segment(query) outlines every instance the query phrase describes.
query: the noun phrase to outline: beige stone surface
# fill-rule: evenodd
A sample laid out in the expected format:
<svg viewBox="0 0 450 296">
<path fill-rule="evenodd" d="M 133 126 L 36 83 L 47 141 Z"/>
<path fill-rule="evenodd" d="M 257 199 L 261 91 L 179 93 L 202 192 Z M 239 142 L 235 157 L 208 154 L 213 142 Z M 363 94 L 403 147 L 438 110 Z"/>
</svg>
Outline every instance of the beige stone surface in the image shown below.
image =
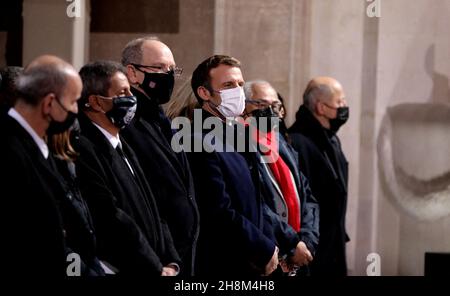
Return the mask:
<svg viewBox="0 0 450 296">
<path fill-rule="evenodd" d="M 157 36 L 171 48 L 176 62 L 178 66 L 183 67 L 184 73 L 182 77 L 176 81 L 176 88 L 183 84 L 181 83 L 190 76 L 195 68 L 200 62 L 213 54 L 214 34 L 214 1 L 206 0 L 182 0 L 180 3 L 180 29 L 178 34 L 160 34 L 153 32 L 145 32 L 133 34 L 127 33 L 90 33 L 90 60 L 107 59 L 120 61 L 122 48 L 131 40 L 146 35 Z"/>
<path fill-rule="evenodd" d="M 23 64 L 25 65 L 38 56 L 44 54 L 51 54 L 56 55 L 72 63 L 78 70 L 83 65 L 88 58 L 88 40 L 87 36 L 89 15 L 87 14 L 89 3 L 84 0 L 79 1 L 80 5 L 80 17 L 69 17 L 67 11 L 70 2 L 54 0 L 43 0 L 39 1 L 33 0 L 23 0 Z"/>
</svg>

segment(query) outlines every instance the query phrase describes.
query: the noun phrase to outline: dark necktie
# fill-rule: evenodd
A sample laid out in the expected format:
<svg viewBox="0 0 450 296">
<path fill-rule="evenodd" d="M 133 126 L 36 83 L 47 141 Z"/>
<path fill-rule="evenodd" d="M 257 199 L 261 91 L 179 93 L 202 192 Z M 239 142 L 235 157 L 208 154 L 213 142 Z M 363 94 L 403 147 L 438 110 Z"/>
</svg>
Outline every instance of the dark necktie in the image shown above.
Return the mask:
<svg viewBox="0 0 450 296">
<path fill-rule="evenodd" d="M 117 144 L 116 150 L 121 157 L 124 161 L 132 174 L 133 174 L 133 176 L 135 175 L 131 165 L 124 153 L 122 149 L 120 143 L 118 146 Z"/>
</svg>

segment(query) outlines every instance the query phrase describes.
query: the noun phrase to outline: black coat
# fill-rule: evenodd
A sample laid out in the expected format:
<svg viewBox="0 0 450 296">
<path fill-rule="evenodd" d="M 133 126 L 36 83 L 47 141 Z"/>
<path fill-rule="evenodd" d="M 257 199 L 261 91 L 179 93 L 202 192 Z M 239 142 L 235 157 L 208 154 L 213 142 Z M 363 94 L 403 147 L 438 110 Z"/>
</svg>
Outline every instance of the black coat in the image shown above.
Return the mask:
<svg viewBox="0 0 450 296">
<path fill-rule="evenodd" d="M 4 113 L 0 121 L 0 133 L 2 141 L 0 152 L 2 159 L 0 163 L 0 182 L 2 206 L 1 242 L 2 269 L 9 275 L 29 276 L 62 277 L 66 275 L 66 250 L 64 240 L 62 220 L 56 201 L 65 194 L 49 164 L 28 132 L 14 119 Z"/>
<path fill-rule="evenodd" d="M 123 150 L 135 173 L 135 178 L 124 161 L 108 140 L 101 132 L 84 114 L 80 114 L 81 135 L 79 144 L 80 154 L 77 160 L 77 170 L 82 194 L 90 209 L 97 235 L 97 240 L 100 259 L 106 261 L 119 269 L 120 274 L 147 275 L 161 275 L 162 267 L 168 264 L 181 262 L 174 247 L 170 232 L 165 222 L 161 219 L 151 190 L 145 178 L 132 149 L 121 139 Z"/>
<path fill-rule="evenodd" d="M 97 257 L 96 243 L 96 239 L 91 216 L 87 205 L 82 197 L 79 189 L 78 182 L 75 171 L 75 164 L 70 161 L 66 161 L 53 157 L 54 162 L 52 168 L 59 172 L 60 182 L 64 189 L 65 193 L 57 202 L 61 213 L 64 230 L 66 246 L 66 252 L 69 253 L 75 252 L 81 257 L 81 276 L 103 276 L 104 272 Z"/>
<path fill-rule="evenodd" d="M 255 153 L 243 153 L 235 152 L 234 148 L 216 139 L 218 145 L 226 146 L 231 150 L 227 152 L 193 152 L 187 153 L 191 168 L 196 190 L 196 197 L 201 217 L 201 230 L 199 240 L 197 257 L 196 274 L 209 277 L 220 276 L 245 276 L 261 274 L 274 253 L 276 240 L 273 234 L 273 230 L 264 212 L 265 205 L 259 187 L 259 177 Z M 205 129 L 200 133 L 193 133 L 192 142 L 203 140 L 210 131 Z M 207 112 L 203 112 L 203 119 L 210 116 Z M 223 125 L 221 128 L 228 128 Z"/>
<path fill-rule="evenodd" d="M 296 121 L 289 130 L 292 145 L 299 153 L 299 167 L 309 181 L 313 194 L 319 202 L 320 212 L 320 238 L 316 257 L 311 266 L 312 275 L 330 274 L 335 275 L 346 275 L 347 269 L 345 251 L 345 243 L 349 240 L 345 228 L 345 221 L 347 202 L 348 163 L 341 149 L 338 136 L 323 128 L 308 109 L 302 105 L 296 115 Z"/>
<path fill-rule="evenodd" d="M 166 220 L 171 232 L 177 250 L 182 260 L 182 275 L 193 275 L 196 246 L 199 232 L 199 217 L 192 178 L 185 152 L 175 153 L 170 146 L 172 134 L 169 121 L 157 104 L 153 104 L 146 96 L 133 88 L 133 93 L 138 97 L 138 107 L 134 122 L 121 132 L 123 136 L 136 153 L 144 173 L 153 191 L 162 218 Z"/>
</svg>

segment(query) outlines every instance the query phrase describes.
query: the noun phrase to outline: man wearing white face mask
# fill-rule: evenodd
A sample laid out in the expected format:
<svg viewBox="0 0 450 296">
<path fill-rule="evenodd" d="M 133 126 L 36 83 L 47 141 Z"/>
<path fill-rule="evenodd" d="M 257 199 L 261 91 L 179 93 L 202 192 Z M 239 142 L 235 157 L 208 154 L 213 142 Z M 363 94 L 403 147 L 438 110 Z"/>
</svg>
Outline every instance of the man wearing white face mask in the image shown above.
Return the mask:
<svg viewBox="0 0 450 296">
<path fill-rule="evenodd" d="M 208 152 L 187 152 L 196 190 L 196 198 L 200 213 L 200 233 L 197 256 L 196 275 L 203 276 L 250 276 L 271 274 L 278 266 L 278 249 L 272 227 L 266 216 L 264 203 L 258 185 L 259 179 L 255 153 L 238 151 L 227 139 L 220 139 L 220 135 L 214 134 L 210 143 L 214 142 L 215 148 L 225 146 L 224 152 L 204 147 Z M 194 93 L 202 107 L 202 119 L 215 119 L 214 124 L 219 125 L 223 135 L 228 135 L 229 130 L 235 127 L 223 123 L 227 118 L 240 116 L 245 107 L 245 98 L 242 87 L 244 83 L 239 61 L 229 56 L 215 55 L 202 62 L 193 72 L 191 84 Z M 193 142 L 200 141 L 205 144 L 205 137 L 212 130 L 204 128 L 200 134 L 193 133 Z M 199 119 L 194 116 L 194 125 L 198 125 L 195 121 Z"/>
<path fill-rule="evenodd" d="M 211 67 L 214 60 L 219 65 L 210 69 L 208 80 L 204 82 L 204 85 L 194 86 L 194 84 L 200 84 L 192 78 L 192 85 L 195 95 L 201 100 L 202 109 L 222 119 L 240 116 L 243 112 L 245 108 L 245 95 L 243 89 L 244 82 L 239 61 L 230 57 L 222 56 L 215 56 L 209 59 L 213 60 L 205 67 L 207 68 Z M 197 68 L 199 73 L 203 69 Z M 197 90 L 193 88 L 197 86 Z"/>
<path fill-rule="evenodd" d="M 238 86 L 229 89 L 225 89 L 218 91 L 213 90 L 213 92 L 219 93 L 221 101 L 219 105 L 214 105 L 214 100 L 209 100 L 209 104 L 212 104 L 219 111 L 222 116 L 226 118 L 235 117 L 241 115 L 245 108 L 245 97 L 242 85 L 239 85 L 240 82 L 237 82 Z"/>
</svg>

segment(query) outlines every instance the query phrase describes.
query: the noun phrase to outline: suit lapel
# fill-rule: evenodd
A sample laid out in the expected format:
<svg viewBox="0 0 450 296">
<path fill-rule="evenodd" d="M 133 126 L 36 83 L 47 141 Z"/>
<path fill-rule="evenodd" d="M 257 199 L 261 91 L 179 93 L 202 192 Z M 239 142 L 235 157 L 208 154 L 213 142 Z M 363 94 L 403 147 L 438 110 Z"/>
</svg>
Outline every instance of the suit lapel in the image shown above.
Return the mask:
<svg viewBox="0 0 450 296">
<path fill-rule="evenodd" d="M 79 121 L 81 130 L 81 134 L 87 138 L 107 157 L 109 161 L 112 161 L 114 150 L 111 144 L 108 140 L 102 133 L 90 120 L 87 116 L 82 113 L 79 116 Z"/>
<path fill-rule="evenodd" d="M 182 173 L 185 171 L 183 167 L 181 167 L 180 160 L 176 157 L 175 152 L 171 149 L 170 145 L 163 134 L 160 130 L 149 123 L 145 120 L 141 118 L 139 122 L 151 137 L 154 141 L 163 151 L 165 157 L 169 158 L 169 164 L 173 167 L 173 171 L 177 171 L 177 176 L 184 182 L 183 180 L 186 176 Z M 174 165 L 177 166 L 178 167 L 174 167 Z"/>
<path fill-rule="evenodd" d="M 31 136 L 16 120 L 12 119 L 11 121 L 16 133 L 20 137 L 18 137 L 22 142 L 26 150 L 30 152 L 30 158 L 37 161 L 40 166 L 44 168 L 46 173 L 51 175 L 55 178 L 57 173 L 50 167 L 50 163 L 44 157 L 41 151 Z"/>
</svg>

